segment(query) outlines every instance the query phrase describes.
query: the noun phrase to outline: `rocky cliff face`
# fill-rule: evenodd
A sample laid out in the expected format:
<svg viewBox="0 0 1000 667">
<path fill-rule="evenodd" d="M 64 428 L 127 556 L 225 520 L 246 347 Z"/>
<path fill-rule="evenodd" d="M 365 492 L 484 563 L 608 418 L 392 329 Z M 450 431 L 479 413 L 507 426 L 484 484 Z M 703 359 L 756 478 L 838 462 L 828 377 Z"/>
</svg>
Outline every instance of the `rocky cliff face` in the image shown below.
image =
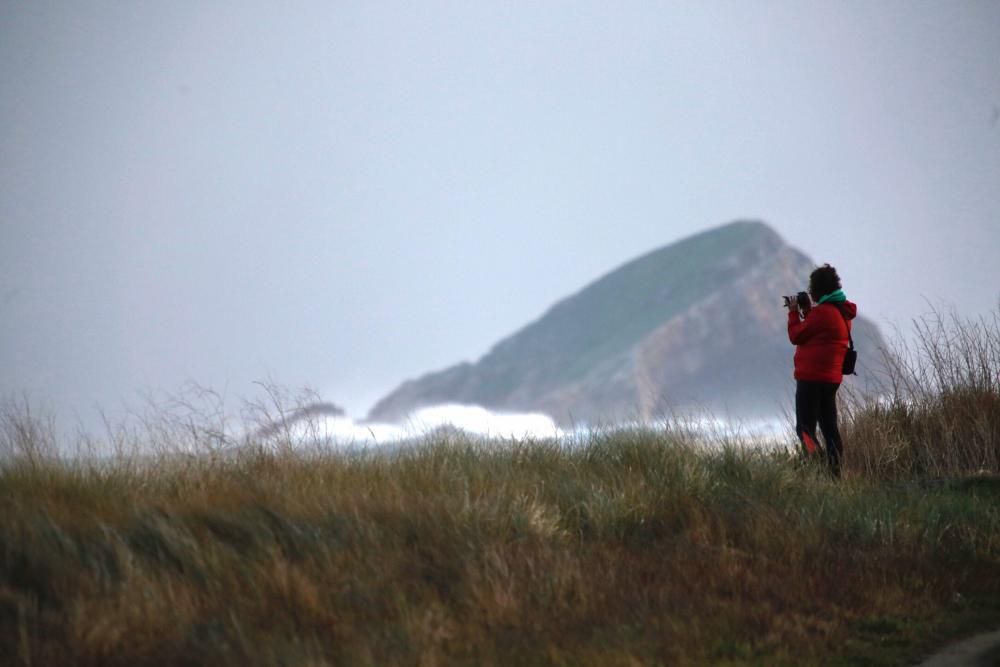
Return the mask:
<svg viewBox="0 0 1000 667">
<path fill-rule="evenodd" d="M 739 221 L 699 234 L 630 261 L 555 305 L 538 320 L 498 343 L 478 363 L 465 363 L 406 382 L 375 405 L 368 419 L 397 421 L 419 407 L 444 403 L 476 404 L 496 410 L 543 411 L 562 424 L 601 424 L 626 419 L 654 419 L 694 407 L 748 416 L 777 414 L 792 391 L 792 347 L 787 339 L 781 296 L 804 288 L 815 262 L 785 243 L 774 231 L 761 222 Z M 854 344 L 862 351 L 858 374 L 871 376 L 883 340 L 873 324 L 860 316 L 854 323 Z M 849 275 L 845 289 L 850 295 Z"/>
</svg>

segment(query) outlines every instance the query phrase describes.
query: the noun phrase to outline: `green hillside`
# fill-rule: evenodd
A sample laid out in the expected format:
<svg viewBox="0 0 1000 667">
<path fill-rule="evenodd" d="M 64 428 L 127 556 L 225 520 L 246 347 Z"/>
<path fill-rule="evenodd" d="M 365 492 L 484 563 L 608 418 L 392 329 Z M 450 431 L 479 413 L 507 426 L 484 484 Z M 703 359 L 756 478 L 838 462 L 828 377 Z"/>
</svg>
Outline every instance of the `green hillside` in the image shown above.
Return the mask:
<svg viewBox="0 0 1000 667">
<path fill-rule="evenodd" d="M 743 248 L 765 243 L 780 244 L 780 238 L 762 222 L 740 221 L 703 232 L 635 259 L 603 276 L 574 295 L 556 304 L 541 318 L 498 344 L 480 361 L 480 371 L 491 376 L 490 396 L 481 396 L 482 401 L 504 395 L 513 388 L 526 368 L 543 373 L 551 385 L 574 381 L 603 361 L 624 352 L 654 329 L 716 290 L 728 271 L 735 275 L 736 267 L 728 268 L 725 260 Z"/>
</svg>

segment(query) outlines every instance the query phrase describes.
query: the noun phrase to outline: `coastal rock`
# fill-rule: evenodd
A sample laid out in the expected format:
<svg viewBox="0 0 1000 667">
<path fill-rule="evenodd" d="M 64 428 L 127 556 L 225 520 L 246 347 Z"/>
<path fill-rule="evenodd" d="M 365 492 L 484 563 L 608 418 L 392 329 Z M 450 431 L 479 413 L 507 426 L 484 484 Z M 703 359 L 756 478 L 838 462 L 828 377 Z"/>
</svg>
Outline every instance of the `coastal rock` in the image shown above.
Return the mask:
<svg viewBox="0 0 1000 667">
<path fill-rule="evenodd" d="M 614 423 L 624 419 L 652 420 L 695 408 L 748 417 L 778 415 L 793 391 L 791 346 L 785 332 L 785 314 L 780 297 L 803 289 L 815 263 L 760 221 L 737 221 L 693 236 L 634 259 L 552 306 L 542 317 L 499 342 L 475 364 L 466 362 L 408 381 L 379 401 L 368 416 L 372 420 L 398 420 L 420 407 L 445 403 L 477 404 L 492 410 L 545 412 L 562 425 Z M 853 337 L 860 356 L 857 383 L 869 382 L 877 376 L 883 339 L 874 324 L 862 316 L 854 321 Z"/>
</svg>

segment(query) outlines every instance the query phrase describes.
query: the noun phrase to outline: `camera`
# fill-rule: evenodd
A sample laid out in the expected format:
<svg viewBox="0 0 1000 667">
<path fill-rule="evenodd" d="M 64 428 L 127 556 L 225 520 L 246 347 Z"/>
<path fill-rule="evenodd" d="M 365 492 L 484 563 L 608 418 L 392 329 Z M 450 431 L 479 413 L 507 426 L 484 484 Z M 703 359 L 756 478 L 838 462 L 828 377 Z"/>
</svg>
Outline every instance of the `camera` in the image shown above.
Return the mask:
<svg viewBox="0 0 1000 667">
<path fill-rule="evenodd" d="M 784 305 L 787 307 L 794 302 L 801 311 L 811 307 L 811 300 L 807 292 L 801 291 L 792 296 L 783 296 Z"/>
</svg>

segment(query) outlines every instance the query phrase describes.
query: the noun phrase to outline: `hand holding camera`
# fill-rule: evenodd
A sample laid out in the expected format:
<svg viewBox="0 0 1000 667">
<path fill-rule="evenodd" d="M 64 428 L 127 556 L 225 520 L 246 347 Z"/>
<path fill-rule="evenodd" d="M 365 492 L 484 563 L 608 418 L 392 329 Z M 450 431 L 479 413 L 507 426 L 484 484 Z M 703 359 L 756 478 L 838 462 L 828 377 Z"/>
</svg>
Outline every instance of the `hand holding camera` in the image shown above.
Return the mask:
<svg viewBox="0 0 1000 667">
<path fill-rule="evenodd" d="M 804 314 L 808 312 L 811 308 L 812 303 L 808 293 L 804 291 L 800 291 L 795 296 L 784 296 L 783 298 L 785 307 L 790 310 L 788 311 L 797 310 Z"/>
</svg>

